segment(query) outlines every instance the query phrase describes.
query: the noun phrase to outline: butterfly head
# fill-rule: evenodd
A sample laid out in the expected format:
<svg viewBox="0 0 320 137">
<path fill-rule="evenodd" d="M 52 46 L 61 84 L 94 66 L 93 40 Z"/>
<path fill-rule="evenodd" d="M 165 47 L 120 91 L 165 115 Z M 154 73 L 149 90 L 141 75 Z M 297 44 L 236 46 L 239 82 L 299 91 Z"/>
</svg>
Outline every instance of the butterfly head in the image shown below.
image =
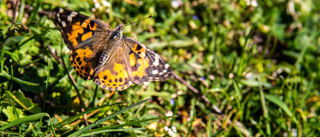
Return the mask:
<svg viewBox="0 0 320 137">
<path fill-rule="evenodd" d="M 119 24 L 121 25 L 116 26 L 113 30 L 111 34 L 109 39 L 116 40 L 117 40 L 121 39 L 123 30 L 123 24 Z"/>
</svg>

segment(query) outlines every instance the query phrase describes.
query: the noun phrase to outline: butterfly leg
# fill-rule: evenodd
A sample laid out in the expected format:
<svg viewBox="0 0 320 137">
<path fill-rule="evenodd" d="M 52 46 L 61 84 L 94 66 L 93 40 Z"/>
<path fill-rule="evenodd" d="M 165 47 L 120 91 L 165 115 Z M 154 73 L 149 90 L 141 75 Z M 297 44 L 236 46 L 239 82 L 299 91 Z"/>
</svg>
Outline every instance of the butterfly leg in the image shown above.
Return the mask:
<svg viewBox="0 0 320 137">
<path fill-rule="evenodd" d="M 114 95 L 115 91 L 112 91 L 107 98 L 108 99 L 109 99 Z"/>
</svg>

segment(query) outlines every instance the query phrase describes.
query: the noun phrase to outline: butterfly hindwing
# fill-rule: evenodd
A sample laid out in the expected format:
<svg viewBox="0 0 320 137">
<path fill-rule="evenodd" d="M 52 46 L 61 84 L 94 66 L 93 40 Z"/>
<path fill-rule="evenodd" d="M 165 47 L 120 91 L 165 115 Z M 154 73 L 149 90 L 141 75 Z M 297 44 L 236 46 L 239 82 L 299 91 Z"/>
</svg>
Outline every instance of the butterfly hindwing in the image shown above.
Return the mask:
<svg viewBox="0 0 320 137">
<path fill-rule="evenodd" d="M 124 48 L 128 48 L 127 53 L 130 64 L 129 62 L 128 67 L 129 65 L 131 66 L 129 72 L 130 77 L 133 83 L 138 84 L 139 84 L 150 81 L 163 81 L 168 79 L 172 77 L 172 71 L 169 65 L 156 53 L 147 47 L 143 44 L 130 37 L 123 36 L 123 42 Z"/>
<path fill-rule="evenodd" d="M 128 68 L 127 64 L 126 66 L 125 54 L 123 54 L 123 50 L 122 47 L 118 47 L 114 49 L 113 54 L 113 55 L 108 58 L 107 61 L 100 65 L 99 65 L 95 71 L 94 78 L 94 82 L 101 87 L 108 90 L 112 91 L 116 91 L 123 90 L 129 87 L 132 83 L 129 77 Z"/>
</svg>

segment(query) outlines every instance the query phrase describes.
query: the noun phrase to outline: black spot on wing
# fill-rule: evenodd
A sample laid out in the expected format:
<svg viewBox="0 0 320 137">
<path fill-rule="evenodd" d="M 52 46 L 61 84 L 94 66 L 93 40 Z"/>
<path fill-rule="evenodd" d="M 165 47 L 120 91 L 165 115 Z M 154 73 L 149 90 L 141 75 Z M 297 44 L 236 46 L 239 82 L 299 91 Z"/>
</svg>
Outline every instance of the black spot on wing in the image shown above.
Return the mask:
<svg viewBox="0 0 320 137">
<path fill-rule="evenodd" d="M 136 49 L 137 51 L 141 50 L 142 46 L 139 44 L 138 43 Z"/>
</svg>

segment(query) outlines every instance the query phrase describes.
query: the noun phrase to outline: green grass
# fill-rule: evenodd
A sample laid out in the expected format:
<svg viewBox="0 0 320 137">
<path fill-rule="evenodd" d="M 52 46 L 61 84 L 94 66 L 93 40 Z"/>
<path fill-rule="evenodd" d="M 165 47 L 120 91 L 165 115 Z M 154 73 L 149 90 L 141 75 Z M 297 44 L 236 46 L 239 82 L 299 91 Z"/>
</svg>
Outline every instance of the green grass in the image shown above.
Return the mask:
<svg viewBox="0 0 320 137">
<path fill-rule="evenodd" d="M 11 135 L 30 136 L 92 136 L 170 136 L 169 132 L 165 130 L 165 126 L 177 129 L 176 136 L 317 136 L 320 132 L 320 97 L 319 93 L 320 71 L 320 4 L 317 0 L 295 1 L 280 1 L 274 2 L 258 0 L 258 7 L 248 6 L 244 0 L 236 1 L 219 1 L 215 0 L 193 1 L 181 0 L 181 5 L 175 8 L 170 0 L 155 1 L 113 0 L 110 7 L 101 5 L 94 13 L 90 10 L 96 6 L 92 1 L 76 1 L 62 2 L 57 0 L 45 1 L 31 1 L 21 0 L 14 12 L 15 6 L 6 0 L 0 2 L 0 94 L 0 130 L 1 136 Z M 200 93 L 196 93 L 177 79 L 172 79 L 165 82 L 149 82 L 148 86 L 135 85 L 108 98 L 110 92 L 98 87 L 90 80 L 83 80 L 75 74 L 69 60 L 69 53 L 58 30 L 47 15 L 56 7 L 64 7 L 100 19 L 114 27 L 120 23 L 129 24 L 143 18 L 153 15 L 154 17 L 124 27 L 124 34 L 140 41 L 161 55 L 171 66 L 174 72 Z M 13 18 L 15 11 L 17 16 Z"/>
</svg>

